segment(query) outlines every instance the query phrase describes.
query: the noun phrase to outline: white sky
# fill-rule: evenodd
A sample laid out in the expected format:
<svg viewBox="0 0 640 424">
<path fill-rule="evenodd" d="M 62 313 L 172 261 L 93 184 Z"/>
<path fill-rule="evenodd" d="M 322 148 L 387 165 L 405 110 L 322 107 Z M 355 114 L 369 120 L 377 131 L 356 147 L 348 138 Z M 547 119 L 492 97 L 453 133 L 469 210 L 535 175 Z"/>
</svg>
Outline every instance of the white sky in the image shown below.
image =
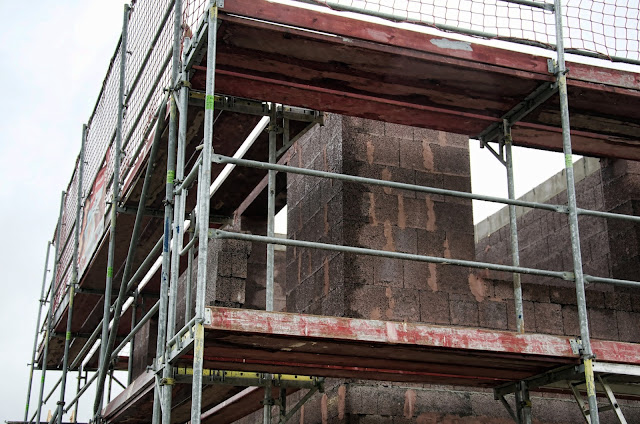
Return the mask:
<svg viewBox="0 0 640 424">
<path fill-rule="evenodd" d="M 79 149 L 82 124 L 87 121 L 93 108 L 121 29 L 123 3 L 116 1 L 91 1 L 25 2 L 0 0 L 0 16 L 4 16 L 4 23 L 0 29 L 0 78 L 3 82 L 3 101 L 0 107 L 0 168 L 5 176 L 4 184 L 0 185 L 0 221 L 5 223 L 0 232 L 0 262 L 4 280 L 0 286 L 0 336 L 3 341 L 0 351 L 0 371 L 6 384 L 0 385 L 0 420 L 22 420 L 24 412 L 28 373 L 47 241 L 52 237 L 57 218 L 61 191 L 67 187 Z M 518 194 L 522 194 L 559 170 L 563 164 L 561 156 L 537 152 L 515 153 L 516 187 Z M 485 150 L 481 152 L 473 141 L 472 157 L 473 187 L 475 192 L 506 196 L 505 169 Z M 86 420 L 94 398 L 90 396 L 82 398 L 80 420 Z M 40 374 L 36 370 L 29 417 L 36 408 Z M 75 394 L 75 372 L 68 381 L 67 401 Z M 47 415 L 47 410 L 55 407 L 57 393 L 47 407 L 43 408 L 43 420 Z M 49 372 L 47 381 L 57 381 L 59 373 Z M 475 214 L 476 221 L 498 207 Z"/>
</svg>

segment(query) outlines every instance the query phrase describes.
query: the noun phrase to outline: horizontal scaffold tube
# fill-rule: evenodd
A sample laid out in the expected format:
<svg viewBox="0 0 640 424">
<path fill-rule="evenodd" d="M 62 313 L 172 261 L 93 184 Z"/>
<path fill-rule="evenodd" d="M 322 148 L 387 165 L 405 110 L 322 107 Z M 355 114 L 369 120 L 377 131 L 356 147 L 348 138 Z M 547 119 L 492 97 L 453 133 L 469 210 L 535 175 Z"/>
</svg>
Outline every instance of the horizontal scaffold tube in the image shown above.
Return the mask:
<svg viewBox="0 0 640 424">
<path fill-rule="evenodd" d="M 221 155 L 214 154 L 212 158 L 213 162 L 218 163 L 232 164 L 261 169 L 272 170 L 324 178 L 328 178 L 350 182 L 374 185 L 425 193 L 457 197 L 496 203 L 509 204 L 522 207 L 542 209 L 558 212 L 566 212 L 566 207 L 562 205 L 548 204 L 518 200 L 470 193 L 466 192 L 429 187 L 412 184 L 389 181 L 363 177 L 295 167 L 243 159 L 239 159 Z"/>
<path fill-rule="evenodd" d="M 225 231 L 221 230 L 213 230 L 213 237 L 220 239 L 233 239 L 283 245 L 306 248 L 311 248 L 357 254 L 407 260 L 444 264 L 499 271 L 546 276 L 558 278 L 571 281 L 574 278 L 572 273 L 531 268 L 495 264 L 465 260 L 444 258 L 388 251 L 349 246 L 335 245 L 324 243 L 286 239 Z"/>
<path fill-rule="evenodd" d="M 566 214 L 568 211 L 566 206 L 562 205 L 541 203 L 476 194 L 465 192 L 417 185 L 357 176 L 295 167 L 250 160 L 234 158 L 217 154 L 213 154 L 213 162 L 231 164 L 267 170 L 271 169 L 281 172 L 286 172 L 317 177 L 334 179 L 350 182 L 374 185 L 430 194 L 435 194 L 517 206 L 522 207 L 547 210 Z M 577 208 L 579 215 L 593 216 L 605 218 L 618 219 L 640 222 L 640 216 L 590 210 Z"/>
</svg>

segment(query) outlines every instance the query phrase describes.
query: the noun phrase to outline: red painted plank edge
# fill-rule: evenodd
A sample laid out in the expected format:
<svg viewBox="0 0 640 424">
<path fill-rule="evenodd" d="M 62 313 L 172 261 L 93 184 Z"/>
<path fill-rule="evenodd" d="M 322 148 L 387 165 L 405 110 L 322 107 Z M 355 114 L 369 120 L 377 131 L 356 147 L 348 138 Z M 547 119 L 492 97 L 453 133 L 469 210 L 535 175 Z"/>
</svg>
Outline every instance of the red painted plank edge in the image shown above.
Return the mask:
<svg viewBox="0 0 640 424">
<path fill-rule="evenodd" d="M 212 330 L 303 338 L 329 339 L 337 341 L 348 341 L 429 347 L 492 353 L 506 353 L 553 357 L 576 358 L 570 346 L 570 337 L 541 334 L 520 334 L 512 332 L 460 327 L 448 327 L 419 323 L 408 323 L 307 315 L 225 308 L 206 308 L 212 322 L 205 328 Z M 640 345 L 622 342 L 593 340 L 592 344 L 599 361 L 640 364 Z M 292 347 L 300 343 L 300 340 L 292 340 Z"/>
</svg>

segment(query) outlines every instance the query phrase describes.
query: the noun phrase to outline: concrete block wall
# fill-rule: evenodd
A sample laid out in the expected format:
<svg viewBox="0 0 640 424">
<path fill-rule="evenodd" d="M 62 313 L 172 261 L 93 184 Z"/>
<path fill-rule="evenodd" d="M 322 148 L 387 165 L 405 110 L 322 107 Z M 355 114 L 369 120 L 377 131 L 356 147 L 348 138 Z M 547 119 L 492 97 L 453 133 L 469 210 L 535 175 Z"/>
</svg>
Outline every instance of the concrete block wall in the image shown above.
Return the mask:
<svg viewBox="0 0 640 424">
<path fill-rule="evenodd" d="M 266 243 L 250 242 L 250 253 L 246 260 L 246 265 L 247 271 L 245 283 L 245 301 L 243 307 L 250 309 L 265 309 L 266 299 L 266 261 L 267 247 Z M 283 246 L 275 246 L 274 273 L 274 311 L 283 311 L 286 306 L 286 301 L 284 292 L 285 282 L 285 272 L 286 250 Z M 234 230 L 246 232 L 258 235 L 267 235 L 267 220 L 262 217 L 246 217 L 242 216 L 237 219 Z"/>
<path fill-rule="evenodd" d="M 631 222 L 587 216 L 579 216 L 579 226 L 584 273 L 589 275 L 637 280 L 639 275 L 638 234 L 639 226 Z M 576 185 L 578 207 L 602 211 L 637 214 L 637 198 L 640 194 L 638 175 L 640 166 L 634 161 L 585 158 L 573 165 L 580 177 Z M 567 217 L 563 214 L 531 209 L 520 212 L 517 222 L 521 265 L 559 271 L 573 271 L 573 263 Z M 522 275 L 526 331 L 574 336 L 579 334 L 574 283 L 547 277 Z M 597 283 L 587 286 L 586 293 L 589 312 L 591 336 L 596 338 L 640 343 L 640 292 L 629 288 Z M 491 223 L 494 228 L 487 230 L 484 222 L 478 226 L 485 234 L 480 234 L 476 247 L 477 260 L 498 263 L 511 264 L 510 247 L 510 235 L 506 211 L 502 211 L 502 224 Z M 515 330 L 512 282 L 511 274 L 496 272 L 484 272 L 483 278 L 493 301 L 506 302 L 508 323 L 505 329 Z M 566 204 L 566 183 L 563 171 L 525 196 L 529 199 L 556 204 Z M 547 196 L 550 185 L 561 185 Z"/>
<path fill-rule="evenodd" d="M 515 329 L 511 276 L 437 265 L 291 248 L 287 250 L 287 311 L 376 319 L 424 322 L 501 329 Z M 489 243 L 474 246 L 470 203 L 466 200 L 290 175 L 288 181 L 289 237 L 395 251 L 465 259 L 485 259 L 492 254 L 495 262 L 508 262 L 508 256 Z M 326 126 L 315 130 L 295 145 L 290 165 L 465 191 L 470 191 L 467 139 L 458 136 L 359 119 L 331 115 Z M 291 421 L 303 423 L 506 423 L 512 421 L 490 392 L 459 387 L 384 383 L 352 380 L 329 381 L 324 394 L 316 395 Z M 525 280 L 524 290 L 527 330 L 553 334 L 578 334 L 574 291 L 569 283 Z M 530 240 L 522 245 L 524 260 L 533 265 L 563 270 L 567 246 L 538 237 L 544 230 L 556 235 L 564 230 L 563 218 L 541 217 L 538 213 L 520 218 L 530 226 L 522 225 Z M 608 289 L 599 291 L 589 290 L 590 313 L 598 324 L 591 328 L 595 336 L 608 337 L 612 315 L 617 318 L 616 333 L 624 314 L 634 326 L 636 299 L 629 293 Z M 574 423 L 583 420 L 575 401 L 567 396 L 534 394 L 535 423 Z M 581 229 L 590 248 L 585 264 L 594 268 L 607 259 L 605 229 L 582 218 Z M 596 177 L 584 180 L 579 200 L 581 207 L 596 207 L 606 202 Z M 623 409 L 631 421 L 640 419 L 640 410 L 636 404 L 623 402 Z M 507 248 L 507 230 L 499 230 L 497 241 Z M 556 255 L 544 256 L 550 245 L 558 246 Z M 240 422 L 260 422 L 258 413 Z M 615 422 L 615 418 L 604 413 L 601 422 Z M 290 397 L 289 406 L 302 396 L 301 392 Z M 623 202 L 617 208 L 632 208 L 636 205 Z M 610 184 L 629 184 L 612 177 Z M 552 201 L 563 202 L 561 193 Z M 628 248 L 627 257 L 636 253 Z"/>
<path fill-rule="evenodd" d="M 308 249 L 290 248 L 287 252 L 287 311 L 316 314 L 404 321 L 420 321 L 443 324 L 478 325 L 480 315 L 466 304 L 484 296 L 481 280 L 467 269 L 457 267 Z M 368 185 L 289 175 L 288 184 L 288 236 L 292 238 L 407 253 L 473 259 L 474 247 L 471 202 L 466 200 Z M 327 124 L 297 142 L 289 163 L 297 166 L 393 181 L 466 191 L 470 191 L 470 172 L 466 137 L 368 120 L 330 115 Z"/>
<path fill-rule="evenodd" d="M 245 305 L 246 299 L 246 282 L 249 274 L 248 259 L 251 255 L 252 247 L 251 243 L 237 240 L 223 240 L 211 239 L 209 243 L 209 255 L 207 263 L 207 290 L 205 298 L 206 305 L 234 307 L 241 307 Z M 156 353 L 156 345 L 158 326 L 157 319 L 152 319 L 145 324 L 135 337 L 132 355 L 134 364 L 132 375 L 134 379 L 144 372 L 147 366 L 152 364 Z M 192 278 L 192 295 L 189 303 L 186 299 L 186 284 L 188 270 L 183 271 L 178 280 L 178 291 L 176 313 L 176 331 L 182 328 L 185 324 L 185 312 L 188 302 L 194 316 L 197 287 L 197 260 L 194 260 Z M 139 308 L 138 320 L 147 312 Z"/>
</svg>

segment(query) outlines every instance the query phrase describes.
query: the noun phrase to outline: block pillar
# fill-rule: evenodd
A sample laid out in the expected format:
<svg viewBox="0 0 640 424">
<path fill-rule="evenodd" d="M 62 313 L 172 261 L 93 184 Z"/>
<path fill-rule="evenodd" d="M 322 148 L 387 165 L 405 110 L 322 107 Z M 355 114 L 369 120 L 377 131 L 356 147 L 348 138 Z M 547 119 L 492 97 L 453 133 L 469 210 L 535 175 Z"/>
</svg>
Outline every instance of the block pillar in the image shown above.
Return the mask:
<svg viewBox="0 0 640 424">
<path fill-rule="evenodd" d="M 484 282 L 465 268 L 291 247 L 287 252 L 287 311 L 294 312 L 401 321 L 419 321 L 442 324 L 478 325 L 478 302 L 486 295 Z M 290 174 L 288 181 L 288 233 L 289 238 L 355 246 L 396 252 L 466 259 L 474 259 L 474 246 L 471 201 L 461 199 Z M 330 115 L 325 126 L 316 129 L 295 144 L 289 163 L 295 166 L 440 188 L 470 191 L 468 139 L 462 136 L 368 120 Z"/>
</svg>

